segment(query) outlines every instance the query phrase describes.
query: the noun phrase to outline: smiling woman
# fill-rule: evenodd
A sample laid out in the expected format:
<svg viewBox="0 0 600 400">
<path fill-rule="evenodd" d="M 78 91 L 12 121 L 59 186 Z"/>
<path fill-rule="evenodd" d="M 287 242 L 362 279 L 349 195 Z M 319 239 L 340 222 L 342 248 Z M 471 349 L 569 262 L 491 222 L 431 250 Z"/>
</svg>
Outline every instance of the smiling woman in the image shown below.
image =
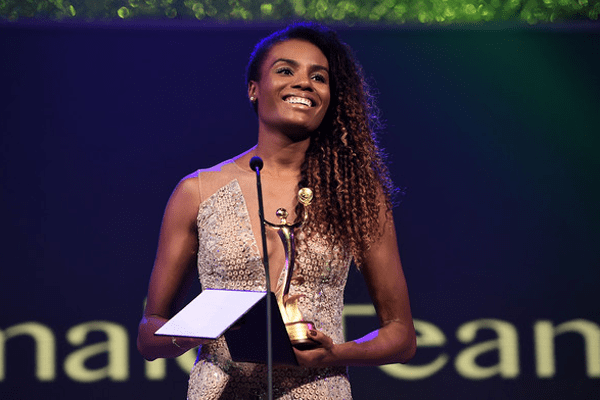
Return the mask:
<svg viewBox="0 0 600 400">
<path fill-rule="evenodd" d="M 153 333 L 173 315 L 191 281 L 198 275 L 203 288 L 265 291 L 266 283 L 261 252 L 256 240 L 261 231 L 254 172 L 248 165 L 254 155 L 263 158 L 262 181 L 266 221 L 279 218 L 278 225 L 268 221 L 266 240 L 271 267 L 268 279 L 275 291 L 284 321 L 299 328 L 304 341 L 293 350 L 300 366 L 275 366 L 273 373 L 273 393 L 279 399 L 351 399 L 347 367 L 353 365 L 376 365 L 409 361 L 414 355 L 416 342 L 405 279 L 401 267 L 391 209 L 392 184 L 374 137 L 377 120 L 361 70 L 348 46 L 341 42 L 333 31 L 315 24 L 297 24 L 275 33 L 257 44 L 247 68 L 248 97 L 258 115 L 258 144 L 245 153 L 207 169 L 199 170 L 183 179 L 172 194 L 164 215 L 157 254 L 149 286 L 147 306 L 139 328 L 138 347 L 144 358 L 175 357 L 200 344 L 201 348 L 190 377 L 188 399 L 244 399 L 265 398 L 267 391 L 267 373 L 265 365 L 233 362 L 224 337 L 214 340 L 157 337 Z M 342 330 L 343 293 L 352 260 L 361 268 L 379 318 L 381 328 L 357 340 L 345 342 Z"/>
</svg>

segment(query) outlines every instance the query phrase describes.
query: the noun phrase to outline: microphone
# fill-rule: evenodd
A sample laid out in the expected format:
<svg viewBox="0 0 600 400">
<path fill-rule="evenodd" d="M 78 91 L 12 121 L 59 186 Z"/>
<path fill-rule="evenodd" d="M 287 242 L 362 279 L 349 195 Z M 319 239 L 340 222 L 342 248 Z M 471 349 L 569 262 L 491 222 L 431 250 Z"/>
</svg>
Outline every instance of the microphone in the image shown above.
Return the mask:
<svg viewBox="0 0 600 400">
<path fill-rule="evenodd" d="M 263 262 L 265 270 L 266 284 L 267 295 L 270 296 L 269 262 L 268 257 L 265 224 L 263 200 L 260 172 L 264 164 L 262 158 L 255 156 L 251 158 L 249 165 L 251 169 L 256 172 L 257 187 L 258 205 L 258 209 L 261 226 L 261 236 L 263 248 Z"/>
<path fill-rule="evenodd" d="M 271 296 L 269 268 L 265 223 L 263 201 L 260 172 L 264 164 L 262 158 L 255 156 L 251 158 L 249 165 L 251 169 L 256 172 L 258 202 L 261 231 L 261 235 L 263 251 L 263 262 L 265 271 L 266 287 L 266 312 L 267 346 L 267 365 L 268 387 L 268 399 L 273 400 L 272 383 L 272 375 L 273 367 L 272 360 L 273 356 L 271 322 L 272 311 L 271 308 Z"/>
<path fill-rule="evenodd" d="M 264 164 L 262 159 L 260 157 L 256 156 L 255 156 L 251 158 L 250 163 L 250 168 L 255 172 L 257 167 L 259 171 L 262 170 Z M 261 194 L 260 196 L 259 194 L 259 198 L 262 198 Z M 261 179 L 258 177 L 257 175 L 257 179 Z"/>
</svg>

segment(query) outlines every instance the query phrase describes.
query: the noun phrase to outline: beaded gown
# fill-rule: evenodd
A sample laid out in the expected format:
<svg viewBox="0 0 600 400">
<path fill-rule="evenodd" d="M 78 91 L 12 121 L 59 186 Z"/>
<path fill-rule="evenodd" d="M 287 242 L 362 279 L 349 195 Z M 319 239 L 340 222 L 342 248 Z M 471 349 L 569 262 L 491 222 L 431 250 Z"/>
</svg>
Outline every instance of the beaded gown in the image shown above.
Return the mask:
<svg viewBox="0 0 600 400">
<path fill-rule="evenodd" d="M 231 159 L 212 168 L 198 171 L 192 176 L 197 177 L 201 199 L 197 219 L 199 247 L 198 252 L 198 265 L 199 277 L 202 288 L 265 291 L 265 275 L 255 233 L 261 231 L 257 207 L 255 175 L 242 169 Z M 343 294 L 351 261 L 349 254 L 317 237 L 306 238 L 301 229 L 296 234 L 296 264 L 290 287 L 290 295 L 303 295 L 299 301 L 300 309 L 305 319 L 313 321 L 316 329 L 321 330 L 336 343 L 343 342 L 342 322 Z M 232 362 L 224 337 L 201 346 L 196 363 L 190 375 L 187 400 L 234 399 L 267 399 L 267 374 L 265 365 Z M 275 366 L 273 373 L 274 399 L 318 399 L 351 399 L 351 392 L 346 367 L 307 368 L 301 367 Z"/>
</svg>

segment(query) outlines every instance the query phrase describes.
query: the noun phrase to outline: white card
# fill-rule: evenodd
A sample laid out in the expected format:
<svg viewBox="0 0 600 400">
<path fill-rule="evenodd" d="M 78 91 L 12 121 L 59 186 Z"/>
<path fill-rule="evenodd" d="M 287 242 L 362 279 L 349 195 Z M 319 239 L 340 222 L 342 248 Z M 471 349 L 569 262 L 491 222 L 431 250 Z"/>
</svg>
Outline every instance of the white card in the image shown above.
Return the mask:
<svg viewBox="0 0 600 400">
<path fill-rule="evenodd" d="M 155 333 L 156 335 L 179 336 L 215 339 L 221 335 L 242 316 L 248 312 L 257 302 L 265 296 L 266 292 L 228 290 L 206 289 L 159 329 Z"/>
</svg>

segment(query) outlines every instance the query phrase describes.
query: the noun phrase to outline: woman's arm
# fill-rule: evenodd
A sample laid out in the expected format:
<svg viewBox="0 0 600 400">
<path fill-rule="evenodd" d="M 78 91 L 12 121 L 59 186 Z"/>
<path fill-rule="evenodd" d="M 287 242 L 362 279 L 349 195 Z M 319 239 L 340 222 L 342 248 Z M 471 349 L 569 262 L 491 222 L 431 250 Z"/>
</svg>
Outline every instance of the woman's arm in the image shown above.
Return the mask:
<svg viewBox="0 0 600 400">
<path fill-rule="evenodd" d="M 157 253 L 149 285 L 146 308 L 138 329 L 137 348 L 144 358 L 151 360 L 158 358 L 165 358 L 176 357 L 203 343 L 202 339 L 184 338 L 175 338 L 153 335 L 156 331 L 171 317 L 184 300 L 188 289 L 196 278 L 195 262 L 198 247 L 196 225 L 196 219 L 200 198 L 196 177 L 190 176 L 182 180 L 175 189 L 168 202 L 162 222 Z"/>
<path fill-rule="evenodd" d="M 407 287 L 401 264 L 397 243 L 395 229 L 391 212 L 387 216 L 383 216 L 382 229 L 382 235 L 379 239 L 371 248 L 366 256 L 362 271 L 365 279 L 380 322 L 381 328 L 370 333 L 362 338 L 337 345 L 333 344 L 330 338 L 318 331 L 310 332 L 314 340 L 321 343 L 321 347 L 313 350 L 303 351 L 295 351 L 299 361 L 304 366 L 324 366 L 345 365 L 356 366 L 379 365 L 398 362 L 403 363 L 407 362 L 414 356 L 416 349 L 416 337 L 411 314 Z"/>
</svg>

